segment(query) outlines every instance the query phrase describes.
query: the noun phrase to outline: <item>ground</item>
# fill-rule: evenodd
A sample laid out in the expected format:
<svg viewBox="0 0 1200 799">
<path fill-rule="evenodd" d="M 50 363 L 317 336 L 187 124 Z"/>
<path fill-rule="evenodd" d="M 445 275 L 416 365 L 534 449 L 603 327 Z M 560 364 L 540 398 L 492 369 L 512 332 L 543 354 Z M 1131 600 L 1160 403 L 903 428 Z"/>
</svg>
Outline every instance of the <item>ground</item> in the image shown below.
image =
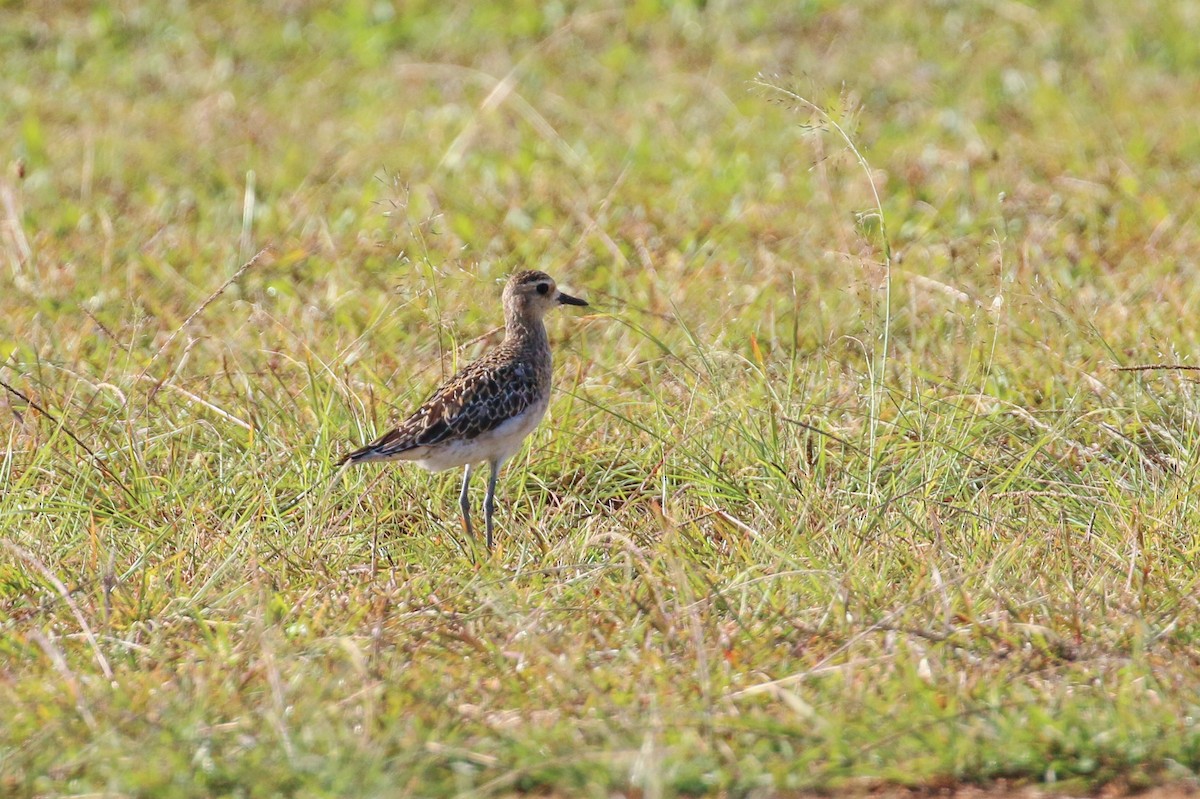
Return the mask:
<svg viewBox="0 0 1200 799">
<path fill-rule="evenodd" d="M 1200 767 L 1200 403 L 1196 394 L 1200 155 L 1200 3 L 669 2 L 592 3 L 124 2 L 0 6 L 0 671 L 0 794 L 31 796 L 548 796 L 1109 795 L 1186 792 Z M 496 552 L 464 536 L 457 517 L 458 475 L 371 465 L 332 480 L 336 460 L 404 416 L 457 367 L 497 341 L 501 282 L 520 268 L 541 268 L 592 305 L 548 320 L 557 363 L 550 414 L 500 479 Z"/>
</svg>

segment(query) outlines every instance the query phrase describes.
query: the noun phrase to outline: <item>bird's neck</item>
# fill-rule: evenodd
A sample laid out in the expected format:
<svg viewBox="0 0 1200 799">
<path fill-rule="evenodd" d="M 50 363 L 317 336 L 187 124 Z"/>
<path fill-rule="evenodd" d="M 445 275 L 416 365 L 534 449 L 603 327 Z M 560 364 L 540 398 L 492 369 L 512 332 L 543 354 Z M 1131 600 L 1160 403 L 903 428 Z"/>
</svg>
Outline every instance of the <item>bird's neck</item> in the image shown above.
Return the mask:
<svg viewBox="0 0 1200 799">
<path fill-rule="evenodd" d="M 532 346 L 548 344 L 546 329 L 541 318 L 531 317 L 514 313 L 506 313 L 506 343 L 517 346 Z"/>
</svg>

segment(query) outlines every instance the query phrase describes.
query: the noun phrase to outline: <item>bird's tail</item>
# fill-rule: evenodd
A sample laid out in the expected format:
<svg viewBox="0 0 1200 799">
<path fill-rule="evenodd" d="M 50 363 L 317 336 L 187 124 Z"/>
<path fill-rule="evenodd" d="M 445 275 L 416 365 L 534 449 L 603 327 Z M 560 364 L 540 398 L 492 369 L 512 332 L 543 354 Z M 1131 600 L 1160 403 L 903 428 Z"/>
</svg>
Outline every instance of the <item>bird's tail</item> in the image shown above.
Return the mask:
<svg viewBox="0 0 1200 799">
<path fill-rule="evenodd" d="M 370 444 L 353 451 L 343 456 L 336 464 L 337 469 L 341 469 L 350 464 L 364 460 L 374 452 L 376 448 L 375 444 Z"/>
</svg>

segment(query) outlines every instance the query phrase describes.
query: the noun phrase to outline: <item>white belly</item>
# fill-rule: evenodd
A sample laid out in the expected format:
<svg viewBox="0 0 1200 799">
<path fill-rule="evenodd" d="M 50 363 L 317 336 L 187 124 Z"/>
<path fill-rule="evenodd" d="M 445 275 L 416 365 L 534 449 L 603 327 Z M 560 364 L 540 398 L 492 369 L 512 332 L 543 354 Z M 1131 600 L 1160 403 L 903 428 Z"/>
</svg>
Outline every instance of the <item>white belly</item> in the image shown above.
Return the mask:
<svg viewBox="0 0 1200 799">
<path fill-rule="evenodd" d="M 523 413 L 507 420 L 495 428 L 469 440 L 459 440 L 449 441 L 414 453 L 413 462 L 427 470 L 438 471 L 486 461 L 500 464 L 512 456 L 520 447 L 522 442 L 536 427 L 544 415 L 549 402 L 543 402 L 532 406 Z"/>
</svg>

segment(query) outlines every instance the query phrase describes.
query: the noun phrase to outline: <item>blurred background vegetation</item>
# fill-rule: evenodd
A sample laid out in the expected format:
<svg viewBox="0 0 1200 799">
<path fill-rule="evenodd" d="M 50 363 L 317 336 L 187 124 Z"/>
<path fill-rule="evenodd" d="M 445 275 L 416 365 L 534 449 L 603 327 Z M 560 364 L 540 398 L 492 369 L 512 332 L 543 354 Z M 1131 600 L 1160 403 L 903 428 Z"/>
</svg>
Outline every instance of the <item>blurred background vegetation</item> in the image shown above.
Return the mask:
<svg viewBox="0 0 1200 799">
<path fill-rule="evenodd" d="M 1193 779 L 1200 765 L 1196 505 L 1200 411 L 1189 371 L 1117 372 L 1122 365 L 1196 364 L 1200 193 L 1200 2 L 633 2 L 624 4 L 419 2 L 140 2 L 0 4 L 0 378 L 14 389 L 0 404 L 0 717 L 0 790 L 12 795 L 395 795 L 637 792 L 647 796 L 1021 780 L 1083 789 Z M 444 376 L 497 338 L 499 282 L 518 268 L 542 268 L 593 304 L 593 313 L 551 319 L 558 369 L 552 415 L 502 481 L 502 551 L 489 562 L 457 530 L 454 480 L 405 469 L 364 470 L 286 513 L 287 500 L 327 477 L 332 460 L 410 410 Z"/>
</svg>

